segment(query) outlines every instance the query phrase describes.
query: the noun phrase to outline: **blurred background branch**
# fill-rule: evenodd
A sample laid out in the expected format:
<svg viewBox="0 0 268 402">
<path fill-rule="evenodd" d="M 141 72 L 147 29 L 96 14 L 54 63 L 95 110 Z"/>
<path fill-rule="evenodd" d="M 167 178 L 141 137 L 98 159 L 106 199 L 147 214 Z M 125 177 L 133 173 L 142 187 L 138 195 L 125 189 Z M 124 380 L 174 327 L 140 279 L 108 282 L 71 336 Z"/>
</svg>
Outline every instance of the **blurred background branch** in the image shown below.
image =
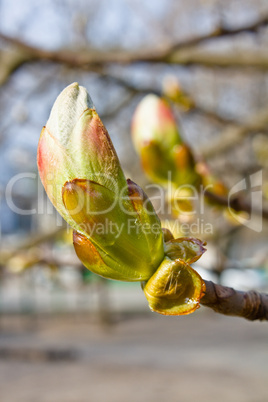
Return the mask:
<svg viewBox="0 0 268 402">
<path fill-rule="evenodd" d="M 219 153 L 228 151 L 228 149 L 238 145 L 245 137 L 245 136 L 253 133 L 268 132 L 268 108 L 266 105 L 263 109 L 259 110 L 256 114 L 252 116 L 246 121 L 242 124 L 238 125 L 231 124 L 226 127 L 222 132 L 220 138 L 216 140 L 202 149 L 201 147 L 200 153 L 206 158 L 210 158 L 217 157 Z"/>
<path fill-rule="evenodd" d="M 243 33 L 258 33 L 258 30 L 267 25 L 268 20 L 268 16 L 261 16 L 259 20 L 236 29 L 229 29 L 223 26 L 218 27 L 210 33 L 176 43 L 164 49 L 143 53 L 128 53 L 124 51 L 103 52 L 96 49 L 68 49 L 53 51 L 48 51 L 30 45 L 17 38 L 0 33 L 0 40 L 12 46 L 14 50 L 2 50 L 0 54 L 2 62 L 0 72 L 0 84 L 4 83 L 12 73 L 25 63 L 41 60 L 45 60 L 64 64 L 70 67 L 85 69 L 89 71 L 95 70 L 106 65 L 113 64 L 151 63 L 172 63 L 184 65 L 200 65 L 214 67 L 252 67 L 266 70 L 268 67 L 268 55 L 260 51 L 243 52 L 226 52 L 222 54 L 208 52 L 203 48 L 199 50 L 197 46 L 205 42 L 219 38 L 233 36 Z"/>
<path fill-rule="evenodd" d="M 267 219 L 260 220 L 261 214 L 250 214 L 254 192 L 263 194 L 256 210 L 267 217 L 268 181 L 268 52 L 267 1 L 257 0 L 162 0 L 145 2 L 140 0 L 57 0 L 35 1 L 0 0 L 0 321 L 0 378 L 1 398 L 6 402 L 51 401 L 96 400 L 115 402 L 129 400 L 164 401 L 211 401 L 216 394 L 218 402 L 267 401 L 267 330 L 264 324 L 214 314 L 212 308 L 222 313 L 254 318 L 251 302 L 255 305 L 256 318 L 267 315 L 266 296 L 258 296 L 268 291 Z M 37 174 L 36 151 L 41 128 L 47 120 L 53 103 L 62 89 L 75 80 L 87 88 L 110 134 L 127 177 L 141 185 L 153 202 L 165 227 L 169 227 L 175 236 L 193 236 L 208 241 L 207 251 L 194 267 L 206 281 L 207 289 L 200 309 L 193 315 L 171 320 L 151 313 L 139 284 L 104 281 L 82 267 L 74 252 L 71 234 L 55 211 L 44 193 Z M 191 148 L 197 163 L 204 162 L 216 188 L 231 190 L 242 180 L 247 190 L 232 194 L 233 211 L 227 209 L 228 193 L 207 193 L 205 201 L 192 199 L 194 214 L 168 210 L 168 191 L 159 193 L 159 188 L 144 175 L 139 159 L 134 150 L 130 134 L 132 117 L 138 104 L 148 92 L 160 96 L 172 108 L 183 143 Z M 254 179 L 259 171 L 262 182 Z M 238 293 L 227 288 L 242 289 Z"/>
<path fill-rule="evenodd" d="M 76 1 L 47 1 L 39 4 L 29 0 L 20 5 L 14 0 L 1 0 L 0 5 L 0 146 L 1 250 L 0 311 L 33 311 L 46 308 L 51 312 L 61 310 L 57 305 L 57 297 L 62 297 L 61 309 L 98 309 L 93 301 L 95 292 L 103 296 L 102 284 L 92 288 L 95 278 L 83 270 L 73 251 L 71 236 L 67 234 L 61 218 L 55 214 L 40 185 L 36 169 L 36 149 L 41 128 L 45 123 L 55 98 L 64 87 L 75 80 L 87 87 L 110 134 L 126 174 L 141 185 L 158 208 L 157 189 L 144 175 L 130 137 L 132 114 L 144 94 L 153 93 L 161 97 L 172 107 L 183 142 L 190 146 L 197 161 L 204 160 L 214 178 L 230 189 L 242 180 L 250 184 L 252 174 L 262 171 L 262 203 L 251 221 L 267 216 L 268 180 L 268 112 L 268 53 L 267 3 L 252 0 L 223 2 L 206 0 L 153 2 L 113 1 L 111 6 L 106 0 Z M 261 231 L 257 232 L 242 224 L 238 214 L 227 214 L 228 196 L 207 192 L 206 197 L 211 199 L 201 208 L 197 207 L 194 217 L 184 214 L 179 216 L 160 214 L 161 219 L 168 218 L 177 236 L 192 234 L 209 242 L 208 251 L 197 267 L 206 279 L 246 291 L 253 288 L 262 292 L 268 289 L 267 222 L 263 219 Z M 118 304 L 123 311 L 145 309 L 139 287 L 109 283 L 110 308 Z M 235 211 L 245 211 L 244 221 L 249 222 L 251 210 L 251 188 L 248 184 L 247 191 L 232 196 L 232 206 Z"/>
</svg>

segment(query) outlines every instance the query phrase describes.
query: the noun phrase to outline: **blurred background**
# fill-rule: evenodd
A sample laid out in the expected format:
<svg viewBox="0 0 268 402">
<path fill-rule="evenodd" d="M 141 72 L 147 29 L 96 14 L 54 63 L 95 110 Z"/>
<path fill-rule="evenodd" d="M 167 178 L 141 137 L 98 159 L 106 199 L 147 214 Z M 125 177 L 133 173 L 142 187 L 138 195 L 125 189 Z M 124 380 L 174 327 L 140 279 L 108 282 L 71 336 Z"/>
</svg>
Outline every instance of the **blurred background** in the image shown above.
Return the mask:
<svg viewBox="0 0 268 402">
<path fill-rule="evenodd" d="M 224 401 L 267 402 L 268 340 L 266 324 L 219 316 L 204 307 L 191 316 L 175 318 L 162 317 L 150 312 L 139 285 L 102 280 L 83 268 L 73 250 L 71 232 L 49 202 L 38 177 L 36 162 L 36 153 L 39 136 L 57 96 L 64 87 L 75 81 L 87 88 L 116 148 L 125 173 L 153 196 L 131 141 L 131 118 L 138 103 L 147 93 L 155 93 L 169 101 L 180 128 L 181 135 L 197 157 L 205 160 L 213 175 L 230 189 L 242 181 L 248 189 L 242 194 L 250 200 L 252 191 L 263 192 L 258 207 L 263 209 L 263 220 L 258 214 L 236 219 L 221 208 L 207 205 L 201 215 L 195 217 L 190 234 L 208 242 L 208 250 L 196 268 L 205 278 L 241 289 L 268 290 L 267 222 L 268 164 L 268 0 L 163 0 L 151 1 L 129 0 L 0 0 L 0 332 L 0 400 L 25 402 L 142 401 Z"/>
</svg>

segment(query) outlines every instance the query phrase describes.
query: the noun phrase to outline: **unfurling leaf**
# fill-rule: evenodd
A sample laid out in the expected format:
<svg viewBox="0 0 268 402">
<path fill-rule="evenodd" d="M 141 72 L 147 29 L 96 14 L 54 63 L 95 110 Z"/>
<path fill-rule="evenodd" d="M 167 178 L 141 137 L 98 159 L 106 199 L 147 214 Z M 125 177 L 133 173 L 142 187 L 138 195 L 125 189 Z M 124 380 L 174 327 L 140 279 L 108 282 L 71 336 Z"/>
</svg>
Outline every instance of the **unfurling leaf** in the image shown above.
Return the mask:
<svg viewBox="0 0 268 402">
<path fill-rule="evenodd" d="M 54 206 L 74 230 L 73 235 L 74 248 L 81 262 L 91 271 L 106 278 L 127 281 L 139 281 L 145 283 L 144 291 L 151 309 L 162 314 L 187 314 L 195 310 L 198 306 L 204 290 L 203 280 L 188 264 L 199 258 L 204 251 L 203 243 L 195 239 L 180 239 L 174 240 L 172 234 L 166 230 L 162 231 L 160 221 L 148 197 L 139 186 L 130 180 L 126 180 L 113 145 L 106 129 L 101 121 L 85 88 L 75 83 L 67 87 L 58 97 L 53 107 L 47 124 L 42 131 L 38 148 L 38 168 L 41 179 L 47 193 Z M 151 146 L 152 163 L 156 161 L 158 152 L 162 153 L 167 151 L 167 158 L 157 172 L 157 166 L 152 164 L 158 176 L 165 180 L 165 170 L 170 167 L 175 169 L 179 166 L 186 174 L 192 162 L 188 149 L 182 144 L 173 118 L 168 108 L 156 98 L 150 98 L 150 104 L 157 108 L 161 118 L 156 122 L 144 119 L 143 111 L 138 117 L 138 121 L 146 123 L 144 127 L 139 126 L 137 133 L 137 147 L 140 146 L 139 135 L 148 135 L 147 145 L 142 143 L 141 147 L 143 151 L 150 142 L 150 128 L 155 128 L 152 144 L 157 140 L 156 147 Z M 162 130 L 166 133 L 164 143 L 160 146 Z M 149 163 L 145 154 L 144 163 Z"/>
</svg>

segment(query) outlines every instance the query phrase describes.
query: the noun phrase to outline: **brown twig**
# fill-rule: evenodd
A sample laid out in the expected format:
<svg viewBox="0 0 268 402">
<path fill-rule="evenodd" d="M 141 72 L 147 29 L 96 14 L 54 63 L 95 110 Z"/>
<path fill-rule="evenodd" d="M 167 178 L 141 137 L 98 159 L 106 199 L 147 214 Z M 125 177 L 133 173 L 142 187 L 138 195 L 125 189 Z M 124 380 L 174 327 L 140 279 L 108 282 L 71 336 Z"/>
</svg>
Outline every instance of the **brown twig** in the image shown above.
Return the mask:
<svg viewBox="0 0 268 402">
<path fill-rule="evenodd" d="M 195 38 L 187 39 L 176 44 L 172 46 L 169 50 L 170 53 L 176 50 L 181 49 L 186 47 L 198 45 L 204 42 L 215 38 L 228 36 L 232 36 L 247 32 L 252 32 L 250 33 L 256 32 L 262 27 L 268 24 L 268 15 L 265 15 L 258 20 L 248 25 L 240 27 L 241 28 L 232 29 L 222 26 L 218 27 L 213 31 L 209 33 L 202 36 L 199 36 Z"/>
<path fill-rule="evenodd" d="M 25 239 L 21 244 L 17 244 L 16 247 L 13 248 L 9 250 L 4 249 L 0 248 L 0 253 L 1 265 L 5 265 L 9 259 L 19 254 L 24 251 L 50 240 L 64 232 L 66 229 L 65 223 L 63 227 L 58 227 L 51 231 L 51 232 L 39 234 L 36 234 Z"/>
<path fill-rule="evenodd" d="M 268 320 L 268 294 L 260 293 L 253 290 L 247 292 L 243 291 L 239 291 L 232 288 L 216 284 L 211 281 L 204 280 L 206 288 L 205 292 L 200 301 L 201 305 L 208 307 L 220 314 L 245 318 L 252 321 L 257 320 Z M 165 243 L 175 238 L 168 229 L 162 228 Z"/>
<path fill-rule="evenodd" d="M 229 199 L 228 197 L 218 195 L 214 193 L 207 190 L 205 190 L 204 195 L 210 200 L 214 202 L 218 205 L 229 207 L 238 212 L 244 211 L 250 214 L 252 212 L 256 215 L 262 215 L 263 219 L 268 219 L 268 209 L 263 208 L 261 209 L 252 211 L 251 208 L 251 204 L 244 198 L 239 196 L 235 197 Z"/>
<path fill-rule="evenodd" d="M 228 150 L 238 144 L 249 134 L 255 132 L 260 132 L 267 131 L 268 121 L 268 107 L 266 104 L 262 109 L 258 111 L 254 114 L 242 124 L 231 124 L 226 127 L 216 139 L 209 144 L 207 144 L 199 151 L 205 159 L 209 158 L 218 157 L 218 154 L 222 153 Z"/>
<path fill-rule="evenodd" d="M 109 52 L 100 51 L 95 49 L 87 49 L 75 50 L 71 49 L 51 51 L 32 46 L 19 39 L 0 33 L 0 40 L 10 44 L 16 47 L 19 51 L 2 50 L 0 54 L 2 65 L 0 73 L 0 84 L 5 83 L 11 73 L 15 71 L 22 65 L 27 62 L 39 60 L 46 60 L 67 65 L 72 67 L 90 70 L 95 70 L 111 63 L 118 64 L 130 64 L 143 62 L 150 63 L 172 63 L 186 65 L 197 65 L 227 67 L 225 66 L 244 67 L 253 67 L 266 70 L 268 67 L 268 58 L 264 51 L 245 52 L 238 54 L 237 51 L 223 54 L 207 52 L 203 49 L 199 49 L 198 45 L 212 39 L 234 35 L 246 32 L 255 32 L 260 28 L 268 23 L 268 17 L 265 16 L 249 25 L 234 29 L 228 29 L 224 27 L 219 27 L 210 33 L 195 38 L 191 38 L 164 48 L 140 53 L 128 53 L 121 50 Z"/>
<path fill-rule="evenodd" d="M 254 291 L 239 291 L 229 287 L 218 285 L 210 281 L 205 281 L 206 287 L 206 291 L 200 303 L 204 306 L 211 308 L 216 312 L 224 315 L 241 317 L 252 321 L 257 320 L 268 320 L 268 294 L 261 293 Z"/>
<path fill-rule="evenodd" d="M 151 86 L 138 86 L 134 84 L 129 80 L 123 78 L 112 74 L 106 71 L 98 71 L 98 75 L 102 78 L 124 88 L 130 92 L 130 96 L 133 96 L 137 94 L 145 94 L 152 93 L 160 97 L 164 95 L 162 91 Z M 189 93 L 184 89 L 182 89 L 183 95 L 189 99 L 189 103 L 192 105 L 189 109 L 183 110 L 183 113 L 190 114 L 196 113 L 203 116 L 217 124 L 233 125 L 237 125 L 240 127 L 238 122 L 232 118 L 225 117 L 210 109 L 200 104 L 196 104 L 195 101 Z M 180 108 L 182 106 L 175 101 L 164 94 L 168 100 L 172 101 L 172 104 L 177 106 Z M 103 118 L 103 114 L 101 117 Z"/>
</svg>

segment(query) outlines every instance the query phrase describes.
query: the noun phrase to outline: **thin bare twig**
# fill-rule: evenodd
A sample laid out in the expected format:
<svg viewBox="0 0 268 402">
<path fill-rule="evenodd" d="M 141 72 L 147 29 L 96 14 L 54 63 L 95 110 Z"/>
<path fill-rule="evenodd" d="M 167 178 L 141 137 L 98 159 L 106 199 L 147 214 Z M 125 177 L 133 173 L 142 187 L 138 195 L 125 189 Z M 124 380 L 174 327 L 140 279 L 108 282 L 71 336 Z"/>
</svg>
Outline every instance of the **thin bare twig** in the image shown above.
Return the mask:
<svg viewBox="0 0 268 402">
<path fill-rule="evenodd" d="M 250 133 L 266 131 L 268 126 L 268 107 L 267 105 L 261 109 L 248 119 L 245 123 L 240 125 L 236 124 L 231 124 L 225 128 L 217 138 L 204 146 L 200 151 L 200 152 L 205 159 L 214 157 L 218 157 L 219 154 L 225 152 L 230 148 L 238 144 Z"/>
<path fill-rule="evenodd" d="M 207 190 L 205 190 L 204 195 L 209 199 L 217 204 L 222 206 L 229 207 L 238 212 L 244 211 L 250 214 L 252 212 L 251 209 L 251 204 L 243 197 L 239 196 L 228 199 L 229 198 L 224 196 L 218 195 L 216 194 Z M 254 214 L 261 215 L 264 219 L 268 219 L 268 210 L 264 208 L 257 210 L 253 210 Z"/>
<path fill-rule="evenodd" d="M 200 302 L 202 305 L 212 309 L 216 312 L 224 315 L 241 317 L 252 321 L 257 320 L 268 320 L 268 294 L 261 293 L 254 291 L 239 291 L 232 288 L 216 284 L 210 281 L 205 281 L 206 287 L 206 292 Z"/>
<path fill-rule="evenodd" d="M 1 55 L 2 66 L 0 74 L 0 82 L 3 84 L 13 72 L 26 62 L 41 60 L 46 60 L 67 65 L 71 67 L 92 70 L 111 63 L 118 64 L 130 64 L 143 62 L 152 63 L 172 63 L 186 65 L 197 65 L 227 67 L 225 66 L 244 67 L 253 67 L 268 70 L 268 56 L 263 51 L 245 52 L 238 54 L 237 51 L 223 54 L 215 54 L 198 48 L 199 45 L 209 40 L 221 37 L 236 35 L 245 32 L 255 32 L 261 27 L 266 25 L 268 21 L 268 17 L 264 16 L 254 23 L 235 29 L 228 29 L 225 27 L 219 27 L 207 34 L 167 46 L 163 49 L 157 49 L 150 52 L 134 53 L 128 53 L 122 50 L 110 52 L 99 51 L 95 49 L 86 49 L 76 50 L 70 49 L 54 51 L 50 51 L 29 45 L 21 40 L 0 33 L 0 40 L 15 46 L 18 50 L 18 52 L 2 50 Z"/>
<path fill-rule="evenodd" d="M 206 289 L 200 301 L 201 305 L 208 307 L 221 314 L 240 317 L 250 320 L 268 320 L 268 294 L 260 293 L 253 290 L 247 292 L 243 291 L 239 291 L 232 288 L 216 284 L 213 282 L 204 280 Z M 164 241 L 167 242 L 175 237 L 173 235 L 168 229 L 163 228 Z"/>
<path fill-rule="evenodd" d="M 114 116 L 116 115 L 131 102 L 135 95 L 135 92 L 133 91 L 131 92 L 130 92 L 124 97 L 122 101 L 115 105 L 110 109 L 101 114 L 101 118 L 104 119 L 108 119 L 116 117 Z"/>
<path fill-rule="evenodd" d="M 130 81 L 121 77 L 114 75 L 109 72 L 103 71 L 98 71 L 98 75 L 104 79 L 105 79 L 128 90 L 132 95 L 139 94 L 145 94 L 152 93 L 160 97 L 163 96 L 162 91 L 150 86 L 140 87 L 134 84 Z M 235 124 L 239 124 L 235 120 L 230 118 L 224 117 L 220 115 L 216 112 L 207 108 L 202 105 L 197 105 L 191 95 L 186 91 L 182 89 L 183 94 L 188 98 L 190 102 L 189 102 L 192 106 L 187 110 L 183 110 L 183 113 L 189 114 L 196 113 L 206 117 L 207 119 L 211 120 L 215 123 L 228 125 Z M 172 102 L 177 106 L 176 102 L 171 99 Z"/>
<path fill-rule="evenodd" d="M 8 250 L 0 249 L 0 251 L 1 265 L 5 265 L 8 260 L 12 257 L 32 247 L 34 247 L 40 244 L 50 240 L 64 232 L 66 230 L 66 226 L 65 225 L 62 227 L 58 227 L 51 231 L 51 232 L 39 234 L 34 235 L 27 238 L 20 244 L 16 245 L 16 247 L 10 250 Z"/>
<path fill-rule="evenodd" d="M 215 30 L 207 34 L 193 38 L 187 39 L 176 44 L 171 46 L 169 50 L 169 54 L 176 50 L 191 46 L 195 46 L 212 39 L 220 37 L 233 36 L 238 35 L 242 33 L 249 32 L 257 32 L 261 28 L 268 24 L 268 15 L 264 15 L 264 16 L 252 23 L 235 29 L 230 29 L 226 27 L 222 26 L 217 27 Z"/>
</svg>

